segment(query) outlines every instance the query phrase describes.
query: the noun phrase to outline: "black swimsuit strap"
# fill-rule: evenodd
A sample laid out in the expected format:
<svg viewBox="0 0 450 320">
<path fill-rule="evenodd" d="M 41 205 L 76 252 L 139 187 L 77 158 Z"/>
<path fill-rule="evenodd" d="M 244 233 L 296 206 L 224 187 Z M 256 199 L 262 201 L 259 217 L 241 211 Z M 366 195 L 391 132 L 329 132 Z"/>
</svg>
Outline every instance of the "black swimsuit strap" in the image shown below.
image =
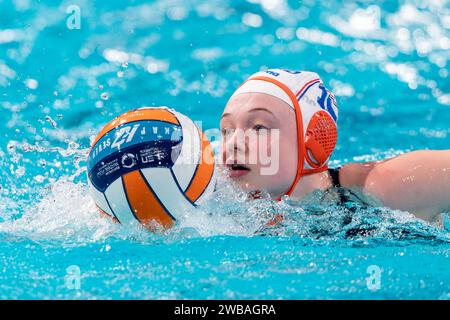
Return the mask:
<svg viewBox="0 0 450 320">
<path fill-rule="evenodd" d="M 333 186 L 337 188 L 341 187 L 340 183 L 339 174 L 340 168 L 336 168 L 334 169 L 328 169 L 328 171 L 330 175 L 332 180 Z"/>
<path fill-rule="evenodd" d="M 343 204 L 347 202 L 349 200 L 347 196 L 346 196 L 341 188 L 341 186 L 339 176 L 340 166 L 339 168 L 331 169 L 329 167 L 328 171 L 330 175 L 332 181 L 333 187 L 331 188 L 335 188 L 338 194 L 340 199 L 340 203 Z"/>
<path fill-rule="evenodd" d="M 349 194 L 359 201 L 360 203 L 364 205 L 369 206 L 366 202 L 359 197 L 359 196 L 349 189 L 347 189 L 347 193 L 345 192 L 343 187 L 341 185 L 339 175 L 340 171 L 341 167 L 333 169 L 328 169 L 328 171 L 332 180 L 333 187 L 336 188 L 340 199 L 341 204 L 344 204 L 348 202 L 355 202 L 349 196 Z"/>
</svg>

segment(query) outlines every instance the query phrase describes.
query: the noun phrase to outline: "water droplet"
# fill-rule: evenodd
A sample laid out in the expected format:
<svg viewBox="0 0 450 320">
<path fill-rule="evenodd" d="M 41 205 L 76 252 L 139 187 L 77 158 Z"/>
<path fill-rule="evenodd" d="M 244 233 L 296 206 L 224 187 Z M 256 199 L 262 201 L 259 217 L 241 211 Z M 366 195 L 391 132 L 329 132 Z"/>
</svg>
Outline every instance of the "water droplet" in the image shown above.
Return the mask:
<svg viewBox="0 0 450 320">
<path fill-rule="evenodd" d="M 69 149 L 78 149 L 79 145 L 78 143 L 71 141 L 68 145 Z"/>
<path fill-rule="evenodd" d="M 42 183 L 45 179 L 45 177 L 41 175 L 38 175 L 34 177 L 34 180 L 38 182 L 38 183 Z"/>
<path fill-rule="evenodd" d="M 21 166 L 20 165 L 16 171 L 15 170 L 16 177 L 20 177 L 24 175 L 25 173 L 25 167 Z"/>
<path fill-rule="evenodd" d="M 97 108 L 102 108 L 103 106 L 103 101 L 96 101 L 95 106 Z"/>
<path fill-rule="evenodd" d="M 29 78 L 31 79 L 25 79 L 25 84 L 28 88 L 33 90 L 37 88 L 38 86 L 38 81 L 34 79 Z"/>
<path fill-rule="evenodd" d="M 49 116 L 47 116 L 46 115 L 45 120 L 50 123 L 53 128 L 56 128 L 57 127 L 57 123 Z"/>
</svg>

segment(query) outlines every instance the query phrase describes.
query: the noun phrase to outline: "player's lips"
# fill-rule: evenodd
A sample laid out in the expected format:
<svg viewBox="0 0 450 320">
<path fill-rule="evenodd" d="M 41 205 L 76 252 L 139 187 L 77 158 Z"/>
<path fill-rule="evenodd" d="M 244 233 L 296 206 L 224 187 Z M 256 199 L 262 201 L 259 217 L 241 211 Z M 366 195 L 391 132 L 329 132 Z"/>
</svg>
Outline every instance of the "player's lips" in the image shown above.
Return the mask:
<svg viewBox="0 0 450 320">
<path fill-rule="evenodd" d="M 227 166 L 229 170 L 229 175 L 231 178 L 235 178 L 240 177 L 247 174 L 251 171 L 250 168 L 247 167 L 243 165 L 237 164 L 230 164 L 232 165 L 227 165 Z"/>
</svg>

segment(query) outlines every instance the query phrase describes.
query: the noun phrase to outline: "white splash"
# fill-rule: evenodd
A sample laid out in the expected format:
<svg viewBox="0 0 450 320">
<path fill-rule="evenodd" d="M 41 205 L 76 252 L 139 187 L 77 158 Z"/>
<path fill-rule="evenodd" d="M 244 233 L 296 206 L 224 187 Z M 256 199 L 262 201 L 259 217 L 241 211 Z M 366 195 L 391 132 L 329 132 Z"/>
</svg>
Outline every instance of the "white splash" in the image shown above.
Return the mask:
<svg viewBox="0 0 450 320">
<path fill-rule="evenodd" d="M 35 205 L 29 207 L 19 219 L 8 219 L 0 224 L 0 233 L 15 237 L 22 237 L 30 239 L 34 241 L 45 241 L 58 240 L 72 242 L 88 242 L 97 241 L 108 236 L 117 228 L 113 223 L 104 218 L 98 213 L 85 185 L 81 183 L 73 183 L 64 177 L 55 182 L 40 201 Z"/>
</svg>

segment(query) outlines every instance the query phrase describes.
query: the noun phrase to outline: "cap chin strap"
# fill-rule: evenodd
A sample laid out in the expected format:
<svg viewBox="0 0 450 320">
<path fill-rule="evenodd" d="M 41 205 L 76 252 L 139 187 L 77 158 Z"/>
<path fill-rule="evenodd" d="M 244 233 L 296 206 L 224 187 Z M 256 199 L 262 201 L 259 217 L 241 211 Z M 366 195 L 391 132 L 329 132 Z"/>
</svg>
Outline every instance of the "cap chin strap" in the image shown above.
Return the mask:
<svg viewBox="0 0 450 320">
<path fill-rule="evenodd" d="M 305 148 L 303 128 L 303 122 L 302 115 L 300 107 L 299 102 L 294 94 L 286 85 L 279 81 L 275 79 L 269 77 L 261 76 L 256 76 L 245 81 L 256 80 L 266 81 L 271 83 L 277 86 L 285 92 L 289 97 L 293 105 L 296 118 L 297 139 L 298 143 L 297 165 L 297 169 L 295 178 L 292 184 L 288 190 L 284 195 L 290 196 L 294 190 L 297 184 L 303 175 L 306 175 L 326 171 L 329 167 L 326 165 L 319 168 L 311 169 L 304 169 L 305 153 L 306 152 Z"/>
</svg>

